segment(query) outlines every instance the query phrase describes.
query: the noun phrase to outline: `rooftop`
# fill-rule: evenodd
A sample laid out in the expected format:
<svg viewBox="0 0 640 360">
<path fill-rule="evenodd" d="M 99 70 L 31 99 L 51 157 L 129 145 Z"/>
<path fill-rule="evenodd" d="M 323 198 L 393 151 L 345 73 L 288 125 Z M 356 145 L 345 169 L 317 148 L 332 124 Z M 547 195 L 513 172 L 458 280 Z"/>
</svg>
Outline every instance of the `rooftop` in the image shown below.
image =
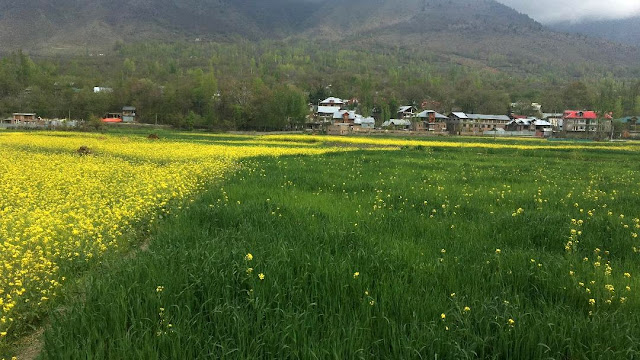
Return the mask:
<svg viewBox="0 0 640 360">
<path fill-rule="evenodd" d="M 568 110 L 564 112 L 564 116 L 562 116 L 566 119 L 597 119 L 598 117 L 596 112 L 594 111 L 584 111 Z"/>
<path fill-rule="evenodd" d="M 340 111 L 340 107 L 338 106 L 318 106 L 318 108 L 317 113 L 322 114 L 330 114 L 332 115 L 337 112 Z"/>
<path fill-rule="evenodd" d="M 382 125 L 383 127 L 392 126 L 409 126 L 411 125 L 411 121 L 402 119 L 391 119 L 387 121 L 385 121 Z"/>
<path fill-rule="evenodd" d="M 319 103 L 321 104 L 343 104 L 345 103 L 342 99 L 334 97 L 330 97 L 326 99 L 323 101 Z"/>
<path fill-rule="evenodd" d="M 438 119 L 448 119 L 448 117 L 444 115 L 439 113 L 432 110 L 426 110 L 422 112 L 418 114 L 417 113 L 417 117 L 422 118 L 429 118 L 429 114 L 435 114 L 435 118 Z"/>
</svg>

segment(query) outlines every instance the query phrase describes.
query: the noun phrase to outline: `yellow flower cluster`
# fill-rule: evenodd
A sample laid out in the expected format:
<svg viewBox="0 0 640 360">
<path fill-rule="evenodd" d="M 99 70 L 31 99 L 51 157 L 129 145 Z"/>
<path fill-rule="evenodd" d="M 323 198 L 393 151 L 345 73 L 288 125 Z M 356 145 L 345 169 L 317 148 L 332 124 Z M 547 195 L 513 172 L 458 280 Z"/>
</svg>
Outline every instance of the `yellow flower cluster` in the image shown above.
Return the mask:
<svg viewBox="0 0 640 360">
<path fill-rule="evenodd" d="M 556 143 L 552 143 L 541 141 L 529 141 L 528 144 L 514 144 L 488 139 L 484 142 L 480 141 L 467 142 L 463 141 L 421 140 L 410 140 L 399 138 L 346 137 L 342 136 L 320 136 L 298 135 L 270 135 L 261 137 L 264 141 L 287 142 L 285 141 L 299 142 L 304 141 L 309 142 L 313 141 L 317 142 L 334 143 L 383 147 L 415 147 L 419 146 L 426 147 L 453 148 L 474 148 L 497 149 L 528 150 L 541 150 L 546 149 L 569 150 L 602 149 L 613 149 L 621 151 L 639 151 L 640 147 L 636 145 L 588 144 L 577 144 L 561 142 Z"/>
<path fill-rule="evenodd" d="M 288 142 L 286 147 L 252 141 L 228 143 L 211 141 L 167 140 L 154 141 L 140 137 L 107 136 L 103 135 L 49 132 L 45 133 L 0 133 L 0 268 L 0 342 L 27 313 L 37 313 L 59 294 L 66 279 L 63 274 L 70 274 L 107 253 L 128 250 L 127 233 L 166 214 L 171 203 L 189 199 L 209 183 L 217 181 L 238 167 L 237 161 L 245 157 L 305 154 L 312 155 L 347 149 L 325 148 Z M 92 153 L 82 157 L 77 151 L 82 146 L 88 147 Z"/>
</svg>

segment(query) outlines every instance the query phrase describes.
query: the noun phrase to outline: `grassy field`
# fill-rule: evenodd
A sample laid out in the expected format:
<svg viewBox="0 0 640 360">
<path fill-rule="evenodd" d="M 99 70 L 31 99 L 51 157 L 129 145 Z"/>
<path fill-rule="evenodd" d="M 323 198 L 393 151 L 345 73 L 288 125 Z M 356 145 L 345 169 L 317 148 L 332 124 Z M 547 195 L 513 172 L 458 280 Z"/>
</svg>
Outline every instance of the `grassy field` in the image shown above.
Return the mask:
<svg viewBox="0 0 640 360">
<path fill-rule="evenodd" d="M 86 162 L 128 159 L 130 166 L 178 166 L 173 174 L 193 174 L 194 169 L 207 169 L 212 158 L 227 164 L 223 176 L 197 171 L 198 186 L 176 198 L 169 196 L 161 209 L 150 203 L 144 215 L 130 221 L 132 229 L 145 229 L 143 239 L 138 230 L 118 241 L 128 251 L 107 250 L 85 267 L 64 267 L 71 284 L 60 285 L 60 298 L 36 313 L 46 321 L 42 359 L 197 359 L 201 358 L 382 359 L 631 359 L 640 357 L 640 253 L 640 204 L 640 150 L 636 144 L 555 143 L 527 140 L 450 140 L 418 141 L 414 139 L 271 136 L 261 137 L 171 133 L 166 139 L 151 143 L 137 135 L 129 135 L 136 147 L 122 147 L 122 134 L 90 139 L 78 134 L 56 144 L 44 135 L 24 135 L 24 140 L 2 134 L 2 145 L 37 154 L 62 153 L 88 141 L 98 154 Z M 5 356 L 14 356 L 10 327 Z M 67 257 L 55 261 L 66 265 Z M 61 234 L 60 243 L 69 244 Z"/>
</svg>

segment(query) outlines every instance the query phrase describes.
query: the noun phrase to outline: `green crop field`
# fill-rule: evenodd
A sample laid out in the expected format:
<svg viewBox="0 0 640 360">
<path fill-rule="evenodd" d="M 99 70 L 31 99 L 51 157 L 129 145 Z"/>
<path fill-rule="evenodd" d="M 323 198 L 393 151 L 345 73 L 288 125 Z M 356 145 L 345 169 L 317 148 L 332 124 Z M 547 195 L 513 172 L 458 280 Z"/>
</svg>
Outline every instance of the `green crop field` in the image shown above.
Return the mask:
<svg viewBox="0 0 640 360">
<path fill-rule="evenodd" d="M 289 136 L 245 137 L 172 134 L 173 140 L 202 146 L 250 142 L 333 151 L 273 156 L 256 155 L 238 159 L 234 171 L 174 205 L 164 218 L 146 225 L 149 229 L 139 249 L 124 255 L 106 256 L 79 276 L 59 306 L 53 307 L 46 318 L 41 359 L 614 359 L 632 359 L 640 357 L 640 238 L 640 155 L 636 144 L 583 144 L 509 140 L 463 141 L 304 137 Z"/>
</svg>

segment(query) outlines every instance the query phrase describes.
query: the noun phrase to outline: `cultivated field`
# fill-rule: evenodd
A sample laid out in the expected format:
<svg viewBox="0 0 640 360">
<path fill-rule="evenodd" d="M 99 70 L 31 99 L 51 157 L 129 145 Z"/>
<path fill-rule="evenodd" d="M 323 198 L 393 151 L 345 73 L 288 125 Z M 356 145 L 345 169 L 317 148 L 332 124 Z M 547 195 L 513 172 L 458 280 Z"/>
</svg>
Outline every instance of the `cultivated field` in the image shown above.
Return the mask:
<svg viewBox="0 0 640 360">
<path fill-rule="evenodd" d="M 640 357 L 640 239 L 640 146 L 633 144 L 568 143 L 533 140 L 460 139 L 427 141 L 386 138 L 284 136 L 262 137 L 166 133 L 155 141 L 138 134 L 0 133 L 0 305 L 0 354 L 20 357 L 19 339 L 34 327 L 44 327 L 43 359 L 267 358 L 370 359 L 390 358 L 607 359 Z M 82 156 L 75 151 L 85 145 L 92 153 Z"/>
</svg>

